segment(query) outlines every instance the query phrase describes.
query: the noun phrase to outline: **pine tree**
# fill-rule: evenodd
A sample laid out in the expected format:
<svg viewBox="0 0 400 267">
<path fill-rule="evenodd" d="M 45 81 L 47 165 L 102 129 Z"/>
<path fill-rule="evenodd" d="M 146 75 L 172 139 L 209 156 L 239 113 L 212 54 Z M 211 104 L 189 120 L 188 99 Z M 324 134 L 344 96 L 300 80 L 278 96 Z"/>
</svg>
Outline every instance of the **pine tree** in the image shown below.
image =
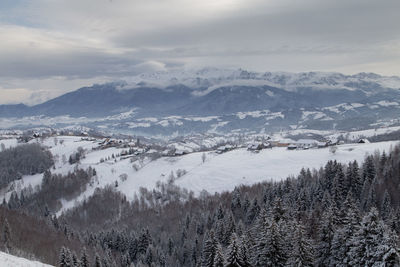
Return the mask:
<svg viewBox="0 0 400 267">
<path fill-rule="evenodd" d="M 257 236 L 253 250 L 253 260 L 254 266 L 285 266 L 286 262 L 287 255 L 286 254 L 284 241 L 279 230 L 279 224 L 274 221 L 271 222 L 268 218 L 265 210 L 263 210 L 259 218 L 255 229 Z"/>
<path fill-rule="evenodd" d="M 216 250 L 215 258 L 213 267 L 224 267 L 225 265 L 225 261 L 221 245 L 219 244 L 218 243 Z"/>
<path fill-rule="evenodd" d="M 368 181 L 371 185 L 374 178 L 375 178 L 376 172 L 374 161 L 372 155 L 368 155 L 370 156 L 367 156 L 364 162 L 363 169 L 363 179 L 367 181 Z"/>
<path fill-rule="evenodd" d="M 336 218 L 334 218 L 334 213 L 331 206 L 322 216 L 322 220 L 320 225 L 318 241 L 316 262 L 318 266 L 330 266 L 332 265 L 331 261 L 332 259 L 331 255 L 332 243 L 334 235 L 335 229 L 334 220 L 335 222 Z"/>
<path fill-rule="evenodd" d="M 285 210 L 283 206 L 281 198 L 277 198 L 274 202 L 272 209 L 272 217 L 275 222 L 279 222 L 280 220 L 284 219 L 286 211 Z"/>
<path fill-rule="evenodd" d="M 2 238 L 4 243 L 5 249 L 6 253 L 7 252 L 8 254 L 11 249 L 11 229 L 8 221 L 6 217 L 4 220 L 2 234 Z"/>
<path fill-rule="evenodd" d="M 304 226 L 299 222 L 296 228 L 292 242 L 292 246 L 293 246 L 292 250 L 290 254 L 289 262 L 289 266 L 295 266 L 299 267 L 308 266 L 314 266 L 314 249 L 310 240 L 306 236 Z"/>
<path fill-rule="evenodd" d="M 72 253 L 72 266 L 74 267 L 78 267 L 80 266 L 79 261 L 76 254 L 74 253 Z"/>
<path fill-rule="evenodd" d="M 239 254 L 238 258 L 240 259 L 240 266 L 245 267 L 250 267 L 251 265 L 250 260 L 247 243 L 245 239 L 245 236 L 242 236 L 242 241 L 241 239 L 239 250 Z"/>
<path fill-rule="evenodd" d="M 147 249 L 151 242 L 151 239 L 150 234 L 148 229 L 142 229 L 141 235 L 140 235 L 138 243 L 138 253 L 144 254 L 145 252 L 146 254 Z"/>
<path fill-rule="evenodd" d="M 208 233 L 208 237 L 204 242 L 202 256 L 202 266 L 205 267 L 213 267 L 215 262 L 216 252 L 218 243 L 215 237 L 215 235 L 213 231 L 212 230 Z"/>
<path fill-rule="evenodd" d="M 215 235 L 219 243 L 224 243 L 225 241 L 225 224 L 223 220 L 218 220 L 216 224 Z"/>
<path fill-rule="evenodd" d="M 392 207 L 391 200 L 390 196 L 387 190 L 384 191 L 386 192 L 384 192 L 381 204 L 381 213 L 382 217 L 384 220 L 388 219 L 389 216 L 391 212 Z"/>
<path fill-rule="evenodd" d="M 96 253 L 94 261 L 94 267 L 102 267 L 100 256 Z"/>
<path fill-rule="evenodd" d="M 59 259 L 59 266 L 62 267 L 71 267 L 72 265 L 72 259 L 70 250 L 64 247 L 62 247 L 60 252 Z"/>
<path fill-rule="evenodd" d="M 352 239 L 351 243 L 352 247 L 349 253 L 349 258 L 351 259 L 350 264 L 356 266 L 389 266 L 384 263 L 386 262 L 398 262 L 399 260 L 398 248 L 396 246 L 398 240 L 394 240 L 395 236 L 391 233 L 380 219 L 376 209 L 372 208 L 370 212 L 363 217 L 360 228 Z"/>
<path fill-rule="evenodd" d="M 86 253 L 86 248 L 82 248 L 84 249 L 81 252 L 81 267 L 89 267 L 90 265 L 88 258 L 87 251 Z"/>
<path fill-rule="evenodd" d="M 152 245 L 151 247 L 150 245 L 147 249 L 145 257 L 145 262 L 149 267 L 153 266 L 153 263 L 155 259 L 154 257 L 155 257 L 153 249 Z"/>
<path fill-rule="evenodd" d="M 332 253 L 332 263 L 337 266 L 345 266 L 349 265 L 349 261 L 352 260 L 348 258 L 348 254 L 351 248 L 351 243 L 350 241 L 352 237 L 359 228 L 359 222 L 360 218 L 356 210 L 357 209 L 352 198 L 350 194 L 349 194 L 341 210 L 340 214 L 339 224 L 341 227 L 335 231 L 334 236 L 332 242 L 331 255 Z"/>
<path fill-rule="evenodd" d="M 254 198 L 250 208 L 247 213 L 246 216 L 246 222 L 247 224 L 251 224 L 255 219 L 258 215 L 260 211 L 260 206 L 258 204 L 257 198 Z"/>
<path fill-rule="evenodd" d="M 222 220 L 224 217 L 224 211 L 221 204 L 220 204 L 217 211 L 216 216 L 218 220 Z"/>
<path fill-rule="evenodd" d="M 223 243 L 225 246 L 229 244 L 231 239 L 232 234 L 235 232 L 236 227 L 232 212 L 231 214 L 230 212 L 229 216 L 226 217 L 225 224 L 225 232 L 224 241 Z"/>
<path fill-rule="evenodd" d="M 242 260 L 240 257 L 240 242 L 237 237 L 235 233 L 233 233 L 231 237 L 230 243 L 228 247 L 227 254 L 227 259 L 226 257 L 227 264 L 224 266 L 227 267 L 241 267 L 241 264 Z"/>
<path fill-rule="evenodd" d="M 242 209 L 240 194 L 239 190 L 236 187 L 232 194 L 231 206 L 231 210 L 232 212 L 236 217 L 240 215 L 241 207 Z"/>
<path fill-rule="evenodd" d="M 345 198 L 347 194 L 347 187 L 344 173 L 340 164 L 338 164 L 338 166 L 334 180 L 333 187 L 333 198 L 337 207 L 340 207 Z"/>
<path fill-rule="evenodd" d="M 66 250 L 65 247 L 62 247 L 60 251 L 59 258 L 59 266 L 61 267 L 65 267 L 69 266 L 67 264 L 66 254 Z"/>
<path fill-rule="evenodd" d="M 357 161 L 353 161 L 351 172 L 352 174 L 352 182 L 351 187 L 353 191 L 353 195 L 357 198 L 360 196 L 363 184 L 363 180 L 360 174 L 360 171 L 359 166 Z"/>
</svg>

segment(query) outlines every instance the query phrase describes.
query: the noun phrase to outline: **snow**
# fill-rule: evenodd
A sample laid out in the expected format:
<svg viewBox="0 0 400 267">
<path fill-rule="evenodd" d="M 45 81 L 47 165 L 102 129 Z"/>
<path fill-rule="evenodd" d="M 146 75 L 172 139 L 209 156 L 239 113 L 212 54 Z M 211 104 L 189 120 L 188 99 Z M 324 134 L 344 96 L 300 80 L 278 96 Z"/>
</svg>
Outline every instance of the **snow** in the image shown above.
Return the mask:
<svg viewBox="0 0 400 267">
<path fill-rule="evenodd" d="M 40 262 L 36 261 L 32 261 L 21 257 L 17 257 L 3 252 L 0 252 L 0 266 L 5 267 L 51 267 L 51 265 L 44 264 Z"/>
<path fill-rule="evenodd" d="M 197 69 L 193 69 L 162 71 L 134 76 L 125 79 L 127 82 L 123 89 L 128 89 L 135 88 L 144 84 L 160 88 L 165 88 L 169 86 L 180 84 L 193 88 L 198 88 L 202 90 L 194 90 L 193 95 L 198 96 L 207 94 L 221 87 L 248 86 L 271 86 L 283 88 L 289 91 L 301 87 L 309 87 L 317 89 L 341 89 L 354 90 L 354 88 L 349 87 L 348 84 L 364 83 L 364 82 L 377 84 L 385 88 L 396 89 L 400 89 L 400 77 L 388 77 L 366 73 L 361 73 L 354 75 L 344 75 L 339 73 L 329 72 L 312 72 L 300 73 L 278 72 L 252 72 L 241 69 L 230 69 L 208 68 Z M 267 91 L 268 95 L 273 96 L 273 92 Z"/>
<path fill-rule="evenodd" d="M 351 140 L 357 140 L 364 137 L 372 137 L 376 135 L 379 135 L 391 133 L 396 131 L 400 131 L 400 126 L 395 126 L 391 127 L 384 127 L 380 128 L 363 130 L 359 131 L 347 132 L 342 132 L 329 135 L 328 138 L 336 138 L 342 135 L 347 137 Z"/>
<path fill-rule="evenodd" d="M 392 106 L 397 106 L 400 104 L 396 102 L 382 101 L 378 101 L 380 102 L 375 103 L 381 106 L 389 107 Z"/>
<path fill-rule="evenodd" d="M 127 124 L 129 129 L 130 128 L 134 128 L 143 127 L 143 128 L 147 127 L 151 127 L 151 124 L 149 123 L 140 122 L 140 123 L 128 122 Z"/>
<path fill-rule="evenodd" d="M 327 120 L 332 120 L 332 118 L 328 117 L 325 113 L 317 111 L 303 111 L 302 113 L 302 120 L 310 119 L 315 120 L 320 120 L 318 119 Z"/>
<path fill-rule="evenodd" d="M 133 175 L 129 175 L 128 180 L 119 186 L 119 190 L 125 194 L 130 198 L 141 187 L 154 188 L 158 180 L 166 182 L 171 172 L 175 173 L 179 169 L 185 169 L 188 173 L 175 181 L 178 185 L 191 190 L 197 194 L 204 190 L 211 192 L 221 192 L 227 190 L 232 190 L 236 186 L 242 184 L 252 184 L 268 180 L 278 181 L 284 179 L 289 176 L 298 174 L 303 167 L 316 168 L 324 166 L 328 160 L 335 160 L 344 163 L 354 160 L 362 161 L 367 153 L 372 153 L 376 150 L 387 151 L 398 142 L 382 142 L 380 143 L 343 145 L 339 146 L 335 154 L 330 153 L 328 148 L 290 151 L 285 148 L 276 148 L 263 150 L 259 153 L 254 153 L 250 152 L 245 149 L 239 149 L 221 154 L 207 153 L 205 163 L 201 162 L 201 152 L 185 155 L 181 157 L 175 157 L 161 158 L 155 161 L 149 163 Z"/>
<path fill-rule="evenodd" d="M 354 160 L 362 161 L 367 153 L 373 153 L 377 150 L 387 151 L 398 142 L 394 141 L 365 144 L 351 144 L 337 146 L 337 151 L 333 155 L 328 148 L 290 151 L 283 147 L 275 147 L 271 149 L 265 149 L 257 153 L 249 151 L 245 148 L 239 148 L 220 154 L 212 151 L 206 152 L 206 159 L 203 164 L 202 159 L 203 152 L 197 152 L 175 157 L 163 157 L 153 160 L 147 157 L 123 158 L 119 157 L 111 158 L 112 154 L 116 155 L 125 149 L 112 147 L 104 149 L 99 149 L 99 140 L 93 141 L 85 140 L 80 137 L 66 136 L 58 136 L 55 143 L 55 137 L 45 138 L 42 144 L 48 147 L 57 160 L 52 173 L 65 174 L 73 170 L 77 166 L 62 162 L 62 154 L 68 159 L 69 155 L 77 151 L 78 147 L 82 147 L 86 152 L 78 167 L 85 169 L 90 166 L 96 169 L 97 175 L 84 192 L 76 198 L 70 201 L 61 200 L 63 207 L 58 213 L 73 207 L 79 202 L 92 195 L 97 187 L 102 187 L 118 182 L 117 190 L 121 190 L 131 201 L 142 186 L 152 190 L 158 181 L 166 182 L 171 173 L 176 174 L 178 170 L 185 170 L 186 174 L 176 180 L 176 184 L 190 190 L 197 194 L 204 190 L 211 193 L 234 189 L 234 187 L 243 184 L 248 185 L 268 180 L 278 181 L 299 173 L 302 167 L 313 168 L 318 168 L 325 165 L 328 160 L 335 160 L 344 163 Z M 179 150 L 191 152 L 202 146 L 210 147 L 230 141 L 229 137 L 213 137 L 205 138 L 194 136 L 180 142 L 170 143 Z M 17 191 L 30 185 L 33 189 L 41 183 L 43 174 L 24 176 L 22 180 L 14 183 Z M 367 136 L 374 133 L 392 131 L 400 128 L 398 127 L 356 132 L 351 133 L 353 137 L 360 135 Z M 278 140 L 282 140 L 283 134 L 274 136 Z M 128 178 L 124 181 L 120 178 L 124 173 Z M 9 198 L 10 192 L 0 197 Z M 305 130 L 293 130 L 299 133 Z M 107 160 L 100 163 L 102 158 Z M 339 135 L 337 133 L 330 136 Z"/>
<path fill-rule="evenodd" d="M 16 146 L 18 142 L 17 143 L 17 139 L 13 138 L 9 139 L 0 139 L 0 145 L 3 144 L 4 144 L 4 145 L 6 149 L 12 147 Z M 0 146 L 0 150 L 1 152 L 1 148 Z"/>
</svg>

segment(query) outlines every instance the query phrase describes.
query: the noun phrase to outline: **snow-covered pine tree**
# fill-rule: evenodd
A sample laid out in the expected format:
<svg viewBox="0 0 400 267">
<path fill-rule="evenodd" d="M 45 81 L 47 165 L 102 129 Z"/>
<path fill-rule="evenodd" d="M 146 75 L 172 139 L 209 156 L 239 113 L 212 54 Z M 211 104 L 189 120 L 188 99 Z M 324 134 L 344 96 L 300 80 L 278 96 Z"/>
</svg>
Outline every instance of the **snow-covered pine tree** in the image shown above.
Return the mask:
<svg viewBox="0 0 400 267">
<path fill-rule="evenodd" d="M 94 262 L 94 267 L 102 267 L 100 256 L 96 253 L 95 255 Z"/>
<path fill-rule="evenodd" d="M 391 213 L 392 208 L 391 199 L 389 194 L 387 190 L 385 190 L 381 203 L 381 215 L 383 219 L 384 220 L 386 221 L 389 217 Z"/>
<path fill-rule="evenodd" d="M 235 233 L 232 233 L 230 243 L 227 250 L 226 260 L 227 264 L 226 263 L 225 267 L 239 267 L 243 266 L 241 264 L 242 260 L 240 257 L 240 243 L 241 243 L 238 239 Z"/>
<path fill-rule="evenodd" d="M 350 192 L 346 199 L 340 212 L 340 215 L 338 219 L 339 223 L 339 228 L 335 231 L 334 236 L 332 242 L 331 255 L 332 253 L 332 263 L 337 266 L 347 266 L 350 260 L 348 257 L 349 252 L 351 247 L 351 243 L 349 242 L 354 234 L 359 228 L 359 224 L 360 218 L 357 211 L 357 208 L 352 197 Z"/>
<path fill-rule="evenodd" d="M 60 252 L 59 259 L 59 266 L 62 267 L 71 267 L 72 265 L 72 259 L 70 250 L 68 248 L 62 247 Z"/>
<path fill-rule="evenodd" d="M 257 238 L 256 239 L 255 244 L 253 248 L 253 255 L 252 259 L 254 266 L 285 266 L 287 257 L 285 252 L 284 241 L 280 231 L 279 226 L 275 221 L 271 221 L 267 216 L 267 212 L 263 209 L 260 215 L 255 228 Z"/>
<path fill-rule="evenodd" d="M 363 217 L 360 228 L 356 233 L 352 239 L 350 252 L 349 253 L 350 265 L 357 266 L 391 266 L 386 263 L 399 261 L 399 257 L 397 244 L 397 240 L 394 239 L 396 235 L 393 235 L 387 228 L 384 223 L 379 217 L 378 211 L 373 207 L 370 212 Z"/>
<path fill-rule="evenodd" d="M 309 266 L 314 266 L 314 249 L 311 241 L 307 238 L 304 227 L 300 221 L 296 226 L 296 227 L 292 242 L 292 251 L 289 253 L 290 255 L 288 262 L 289 267 L 290 266 L 302 267 Z"/>
<path fill-rule="evenodd" d="M 81 252 L 81 258 L 80 263 L 81 261 L 81 267 L 89 267 L 90 265 L 90 261 L 89 263 L 88 256 L 86 250 L 86 248 L 82 248 L 84 249 Z"/>
<path fill-rule="evenodd" d="M 232 234 L 235 232 L 236 227 L 234 219 L 233 214 L 230 212 L 228 216 L 226 216 L 225 223 L 225 234 L 224 238 L 223 243 L 225 246 L 229 244 L 231 239 Z"/>
<path fill-rule="evenodd" d="M 371 185 L 374 178 L 375 178 L 376 172 L 373 156 L 371 155 L 370 155 L 366 157 L 366 158 L 363 165 L 363 177 L 364 181 L 367 180 Z"/>
<path fill-rule="evenodd" d="M 215 262 L 216 252 L 218 243 L 217 241 L 213 230 L 210 230 L 207 237 L 204 242 L 202 256 L 202 267 L 213 267 Z"/>
<path fill-rule="evenodd" d="M 225 260 L 222 248 L 220 244 L 218 244 L 216 250 L 214 263 L 213 267 L 224 267 L 225 265 Z"/>
<path fill-rule="evenodd" d="M 238 257 L 240 260 L 240 266 L 245 267 L 249 267 L 251 266 L 249 253 L 248 250 L 248 243 L 250 243 L 246 241 L 247 237 L 246 235 L 242 235 L 239 249 L 239 257 Z"/>
<path fill-rule="evenodd" d="M 5 252 L 7 252 L 8 253 L 11 249 L 11 228 L 7 219 L 8 218 L 5 218 L 3 223 L 2 236 L 2 241 L 4 242 Z"/>
<path fill-rule="evenodd" d="M 333 183 L 332 194 L 333 192 L 333 199 L 337 207 L 341 207 L 341 205 L 345 199 L 345 198 L 347 194 L 347 185 L 344 173 L 341 164 L 338 164 L 336 174 Z"/>
<path fill-rule="evenodd" d="M 76 252 L 72 253 L 72 266 L 75 267 L 79 267 L 80 265 L 79 261 L 76 254 L 74 253 Z"/>
<path fill-rule="evenodd" d="M 250 209 L 248 209 L 246 216 L 246 222 L 248 225 L 252 223 L 256 218 L 258 215 L 260 211 L 260 206 L 258 204 L 257 198 L 254 198 L 251 205 Z"/>
<path fill-rule="evenodd" d="M 319 266 L 332 266 L 332 260 L 331 253 L 333 237 L 335 232 L 335 227 L 334 222 L 336 219 L 331 206 L 330 208 L 323 213 L 321 222 L 320 222 L 318 242 L 317 248 L 316 263 Z"/>
</svg>

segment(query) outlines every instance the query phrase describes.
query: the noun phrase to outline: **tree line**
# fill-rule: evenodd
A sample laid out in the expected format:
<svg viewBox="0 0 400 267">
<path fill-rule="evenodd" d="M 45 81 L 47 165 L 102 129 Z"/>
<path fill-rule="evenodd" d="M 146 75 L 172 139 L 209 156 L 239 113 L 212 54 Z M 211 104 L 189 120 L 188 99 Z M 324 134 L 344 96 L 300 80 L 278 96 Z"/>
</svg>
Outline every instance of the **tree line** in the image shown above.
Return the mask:
<svg viewBox="0 0 400 267">
<path fill-rule="evenodd" d="M 49 151 L 44 149 L 38 144 L 25 144 L 14 147 L 6 149 L 0 152 L 0 188 L 7 186 L 11 182 L 21 179 L 23 175 L 31 175 L 44 172 L 45 170 L 50 168 L 54 164 L 53 157 Z"/>
</svg>

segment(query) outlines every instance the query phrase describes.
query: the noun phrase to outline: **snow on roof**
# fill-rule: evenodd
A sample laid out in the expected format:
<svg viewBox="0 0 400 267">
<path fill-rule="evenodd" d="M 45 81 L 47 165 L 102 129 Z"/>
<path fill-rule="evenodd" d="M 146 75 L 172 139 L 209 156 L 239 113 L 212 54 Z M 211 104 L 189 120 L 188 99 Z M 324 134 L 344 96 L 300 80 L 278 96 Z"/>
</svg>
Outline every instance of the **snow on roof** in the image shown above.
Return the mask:
<svg viewBox="0 0 400 267">
<path fill-rule="evenodd" d="M 294 143 L 299 144 L 317 144 L 318 142 L 318 141 L 311 139 L 300 139 Z"/>
</svg>

